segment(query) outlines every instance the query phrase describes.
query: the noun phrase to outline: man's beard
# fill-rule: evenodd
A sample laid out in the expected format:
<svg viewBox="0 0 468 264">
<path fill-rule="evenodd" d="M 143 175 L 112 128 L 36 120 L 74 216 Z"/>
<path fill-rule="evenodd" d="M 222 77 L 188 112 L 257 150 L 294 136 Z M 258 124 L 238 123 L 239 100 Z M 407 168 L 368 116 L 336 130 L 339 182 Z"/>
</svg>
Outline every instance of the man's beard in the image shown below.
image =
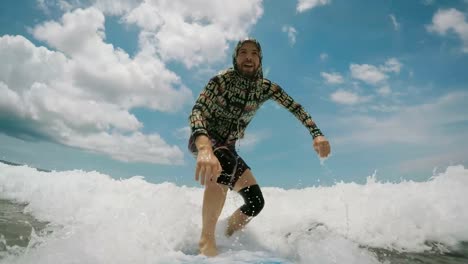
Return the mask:
<svg viewBox="0 0 468 264">
<path fill-rule="evenodd" d="M 256 77 L 258 71 L 258 67 L 256 70 L 252 71 L 246 71 L 242 69 L 239 69 L 239 71 L 241 74 L 243 76 L 247 78 L 252 79 Z"/>
</svg>

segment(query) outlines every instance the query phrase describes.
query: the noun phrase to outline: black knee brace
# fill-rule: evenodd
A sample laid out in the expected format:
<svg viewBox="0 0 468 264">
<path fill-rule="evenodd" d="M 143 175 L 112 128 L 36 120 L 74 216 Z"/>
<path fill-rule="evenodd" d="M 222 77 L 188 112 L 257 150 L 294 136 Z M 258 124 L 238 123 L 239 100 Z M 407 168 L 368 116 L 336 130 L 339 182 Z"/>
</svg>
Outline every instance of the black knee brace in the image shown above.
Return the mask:
<svg viewBox="0 0 468 264">
<path fill-rule="evenodd" d="M 244 205 L 240 207 L 240 211 L 246 215 L 251 216 L 253 217 L 258 215 L 263 208 L 264 206 L 264 199 L 261 191 L 259 185 L 251 185 L 253 186 L 246 187 L 240 190 L 239 193 L 243 198 L 245 203 Z"/>
</svg>

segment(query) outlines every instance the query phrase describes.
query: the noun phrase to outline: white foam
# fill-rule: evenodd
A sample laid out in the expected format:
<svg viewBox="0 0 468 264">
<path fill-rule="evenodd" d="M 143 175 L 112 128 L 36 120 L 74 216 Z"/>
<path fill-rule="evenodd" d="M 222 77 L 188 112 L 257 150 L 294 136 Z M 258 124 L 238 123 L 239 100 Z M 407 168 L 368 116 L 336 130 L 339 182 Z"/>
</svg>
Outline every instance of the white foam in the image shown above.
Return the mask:
<svg viewBox="0 0 468 264">
<path fill-rule="evenodd" d="M 196 256 L 201 220 L 202 189 L 177 186 L 171 183 L 152 184 L 139 177 L 123 180 L 116 180 L 107 175 L 86 171 L 40 172 L 28 167 L 17 167 L 0 164 L 0 198 L 28 203 L 26 210 L 39 219 L 51 223 L 48 229 L 54 231 L 33 236 L 29 246 L 19 254 L 2 259 L 3 263 L 245 263 L 265 261 L 280 263 L 349 263 L 378 263 L 377 258 L 365 246 L 410 251 L 422 251 L 428 249 L 425 241 L 437 241 L 453 247 L 458 241 L 468 241 L 468 195 L 468 170 L 461 166 L 453 166 L 427 182 L 380 183 L 373 177 L 369 177 L 365 185 L 339 183 L 331 187 L 315 187 L 292 190 L 276 188 L 263 188 L 266 204 L 264 211 L 250 223 L 246 230 L 228 239 L 222 235 L 226 217 L 243 202 L 235 193 L 230 193 L 218 229 L 218 239 L 221 255 L 213 259 Z"/>
</svg>

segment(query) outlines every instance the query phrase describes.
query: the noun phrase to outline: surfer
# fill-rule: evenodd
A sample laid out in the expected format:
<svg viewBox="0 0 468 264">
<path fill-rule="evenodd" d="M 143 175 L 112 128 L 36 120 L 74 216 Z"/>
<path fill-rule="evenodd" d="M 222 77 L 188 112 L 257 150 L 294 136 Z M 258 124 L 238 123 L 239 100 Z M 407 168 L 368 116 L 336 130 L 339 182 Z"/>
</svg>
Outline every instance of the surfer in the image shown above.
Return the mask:
<svg viewBox="0 0 468 264">
<path fill-rule="evenodd" d="M 202 229 L 199 244 L 200 253 L 207 256 L 214 256 L 218 254 L 215 238 L 216 225 L 224 205 L 228 189 L 235 191 L 243 197 L 245 203 L 230 216 L 225 234 L 230 237 L 234 232 L 243 228 L 251 219 L 259 214 L 265 203 L 261 190 L 249 166 L 237 153 L 235 147 L 236 141 L 244 136 L 245 130 L 259 108 L 265 101 L 272 99 L 290 111 L 309 131 L 313 139 L 313 147 L 320 157 L 325 158 L 330 154 L 330 144 L 305 109 L 290 96 L 277 84 L 263 77 L 262 66 L 262 50 L 259 42 L 253 38 L 239 41 L 233 52 L 233 67 L 226 70 L 211 78 L 197 99 L 189 117 L 191 134 L 188 145 L 189 149 L 196 158 L 195 180 L 205 186 L 202 211 Z"/>
</svg>

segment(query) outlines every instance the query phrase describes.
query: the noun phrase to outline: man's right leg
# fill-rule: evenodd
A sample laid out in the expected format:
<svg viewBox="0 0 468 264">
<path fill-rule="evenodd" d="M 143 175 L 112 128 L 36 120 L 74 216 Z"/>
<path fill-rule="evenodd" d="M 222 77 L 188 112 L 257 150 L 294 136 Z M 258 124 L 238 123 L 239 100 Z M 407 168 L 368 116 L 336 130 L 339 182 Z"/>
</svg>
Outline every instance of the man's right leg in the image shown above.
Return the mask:
<svg viewBox="0 0 468 264">
<path fill-rule="evenodd" d="M 200 240 L 199 245 L 200 253 L 207 256 L 216 256 L 218 253 L 215 239 L 215 235 L 216 225 L 223 208 L 226 199 L 226 195 L 228 190 L 227 186 L 213 182 L 208 182 L 205 187 L 204 193 L 202 213 L 202 231 Z"/>
</svg>

